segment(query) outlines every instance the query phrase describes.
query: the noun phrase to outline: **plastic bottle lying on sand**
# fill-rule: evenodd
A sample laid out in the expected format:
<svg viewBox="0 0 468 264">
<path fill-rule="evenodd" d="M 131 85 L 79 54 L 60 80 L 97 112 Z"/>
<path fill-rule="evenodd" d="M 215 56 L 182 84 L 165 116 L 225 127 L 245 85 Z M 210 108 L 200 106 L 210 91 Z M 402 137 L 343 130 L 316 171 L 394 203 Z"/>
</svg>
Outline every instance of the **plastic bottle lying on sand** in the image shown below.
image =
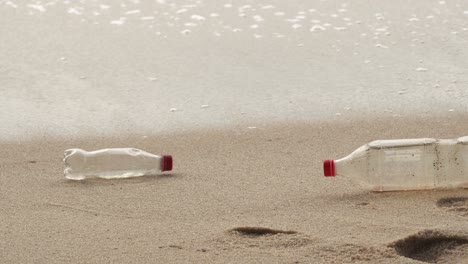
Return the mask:
<svg viewBox="0 0 468 264">
<path fill-rule="evenodd" d="M 468 136 L 455 139 L 437 139 L 429 138 L 389 140 L 377 140 L 362 146 L 346 157 L 336 160 L 325 160 L 323 164 L 325 177 L 337 176 L 343 176 L 351 178 L 366 187 L 375 191 L 387 191 L 429 189 L 462 188 L 468 188 Z"/>
<path fill-rule="evenodd" d="M 65 151 L 63 159 L 65 166 L 64 174 L 66 178 L 74 180 L 82 180 L 89 177 L 96 177 L 109 179 L 114 178 L 124 178 L 156 174 L 154 173 L 172 170 L 172 157 L 169 155 L 156 155 L 134 148 L 112 148 L 93 151 L 87 151 L 80 149 L 69 149 Z"/>
</svg>

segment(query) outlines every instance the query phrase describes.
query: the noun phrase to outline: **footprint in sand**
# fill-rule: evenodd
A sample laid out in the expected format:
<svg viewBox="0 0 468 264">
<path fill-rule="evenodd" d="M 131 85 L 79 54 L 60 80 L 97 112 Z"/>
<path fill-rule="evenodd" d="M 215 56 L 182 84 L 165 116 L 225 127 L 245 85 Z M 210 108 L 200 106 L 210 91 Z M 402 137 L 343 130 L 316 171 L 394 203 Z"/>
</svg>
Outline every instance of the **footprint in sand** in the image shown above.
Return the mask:
<svg viewBox="0 0 468 264">
<path fill-rule="evenodd" d="M 262 252 L 270 250 L 276 253 L 282 251 L 287 252 L 302 260 L 301 262 L 310 263 L 329 263 L 329 259 L 334 259 L 338 263 L 351 263 L 375 261 L 379 259 L 396 258 L 397 256 L 393 250 L 387 247 L 383 248 L 369 247 L 352 244 L 338 244 L 334 242 L 329 243 L 322 239 L 313 238 L 306 234 L 290 230 L 282 230 L 260 227 L 238 227 L 226 231 L 228 235 L 217 241 L 217 245 L 224 245 L 226 250 L 261 250 Z"/>
<path fill-rule="evenodd" d="M 255 236 L 274 235 L 279 234 L 295 234 L 298 232 L 294 231 L 287 231 L 275 229 L 260 227 L 239 227 L 231 229 L 227 232 L 240 235 Z"/>
<path fill-rule="evenodd" d="M 451 232 L 446 232 L 435 230 L 425 230 L 412 235 L 394 242 L 388 246 L 395 249 L 400 256 L 428 263 L 465 263 L 468 258 L 468 234 L 462 234 Z"/>
<path fill-rule="evenodd" d="M 443 198 L 438 200 L 437 202 L 437 206 L 441 208 L 443 208 L 450 212 L 453 212 L 466 217 L 468 216 L 468 197 L 446 197 L 448 198 Z"/>
<path fill-rule="evenodd" d="M 231 247 L 238 248 L 261 248 L 265 249 L 270 248 L 300 248 L 309 245 L 314 242 L 310 237 L 291 230 L 283 230 L 261 227 L 237 227 L 226 231 L 227 236 L 223 236 L 219 242 L 223 242 Z"/>
</svg>

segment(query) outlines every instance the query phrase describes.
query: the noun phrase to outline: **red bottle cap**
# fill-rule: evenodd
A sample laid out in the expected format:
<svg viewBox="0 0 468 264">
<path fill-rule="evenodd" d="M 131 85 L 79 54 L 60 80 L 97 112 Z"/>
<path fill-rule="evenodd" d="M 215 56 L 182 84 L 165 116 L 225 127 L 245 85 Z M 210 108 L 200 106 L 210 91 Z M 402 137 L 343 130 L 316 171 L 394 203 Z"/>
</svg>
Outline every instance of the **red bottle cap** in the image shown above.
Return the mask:
<svg viewBox="0 0 468 264">
<path fill-rule="evenodd" d="M 323 162 L 324 176 L 328 177 L 332 177 L 336 176 L 334 160 L 324 160 Z"/>
<path fill-rule="evenodd" d="M 170 155 L 163 155 L 161 161 L 161 171 L 171 171 L 173 167 L 173 163 L 172 156 Z"/>
</svg>

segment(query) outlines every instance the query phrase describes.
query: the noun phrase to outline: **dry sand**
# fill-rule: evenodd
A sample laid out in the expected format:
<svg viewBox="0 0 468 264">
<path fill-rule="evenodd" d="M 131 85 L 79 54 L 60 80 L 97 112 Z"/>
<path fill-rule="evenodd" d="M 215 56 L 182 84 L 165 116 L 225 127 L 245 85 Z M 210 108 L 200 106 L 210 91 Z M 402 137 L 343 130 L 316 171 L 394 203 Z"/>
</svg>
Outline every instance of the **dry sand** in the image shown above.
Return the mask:
<svg viewBox="0 0 468 264">
<path fill-rule="evenodd" d="M 247 129 L 243 126 L 214 130 L 200 130 L 189 133 L 163 134 L 148 137 L 128 136 L 74 140 L 46 140 L 2 144 L 0 158 L 1 260 L 7 263 L 108 263 L 112 262 L 129 263 L 360 263 L 419 263 L 411 258 L 433 263 L 464 263 L 468 256 L 468 190 L 461 190 L 372 193 L 343 178 L 330 179 L 322 176 L 321 159 L 342 157 L 362 144 L 378 138 L 435 137 L 456 137 L 467 133 L 466 115 L 429 119 L 395 119 L 340 122 L 292 123 Z M 100 180 L 70 181 L 62 177 L 63 165 L 60 158 L 64 149 L 77 146 L 87 149 L 126 146 L 133 146 L 157 153 L 173 153 L 175 161 L 174 171 L 163 175 L 119 180 Z"/>
</svg>

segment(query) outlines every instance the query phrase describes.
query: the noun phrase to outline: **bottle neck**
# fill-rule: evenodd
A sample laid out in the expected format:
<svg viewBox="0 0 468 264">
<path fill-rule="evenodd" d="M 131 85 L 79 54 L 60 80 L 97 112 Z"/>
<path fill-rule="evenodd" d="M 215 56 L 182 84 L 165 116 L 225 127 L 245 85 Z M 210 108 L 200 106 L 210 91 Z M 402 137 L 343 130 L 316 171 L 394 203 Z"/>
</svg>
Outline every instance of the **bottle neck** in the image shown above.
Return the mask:
<svg viewBox="0 0 468 264">
<path fill-rule="evenodd" d="M 354 177 L 352 178 L 365 176 L 363 175 L 367 173 L 367 155 L 369 152 L 369 145 L 364 145 L 353 152 L 349 155 L 343 158 L 334 161 L 335 175 L 339 176 Z"/>
</svg>

